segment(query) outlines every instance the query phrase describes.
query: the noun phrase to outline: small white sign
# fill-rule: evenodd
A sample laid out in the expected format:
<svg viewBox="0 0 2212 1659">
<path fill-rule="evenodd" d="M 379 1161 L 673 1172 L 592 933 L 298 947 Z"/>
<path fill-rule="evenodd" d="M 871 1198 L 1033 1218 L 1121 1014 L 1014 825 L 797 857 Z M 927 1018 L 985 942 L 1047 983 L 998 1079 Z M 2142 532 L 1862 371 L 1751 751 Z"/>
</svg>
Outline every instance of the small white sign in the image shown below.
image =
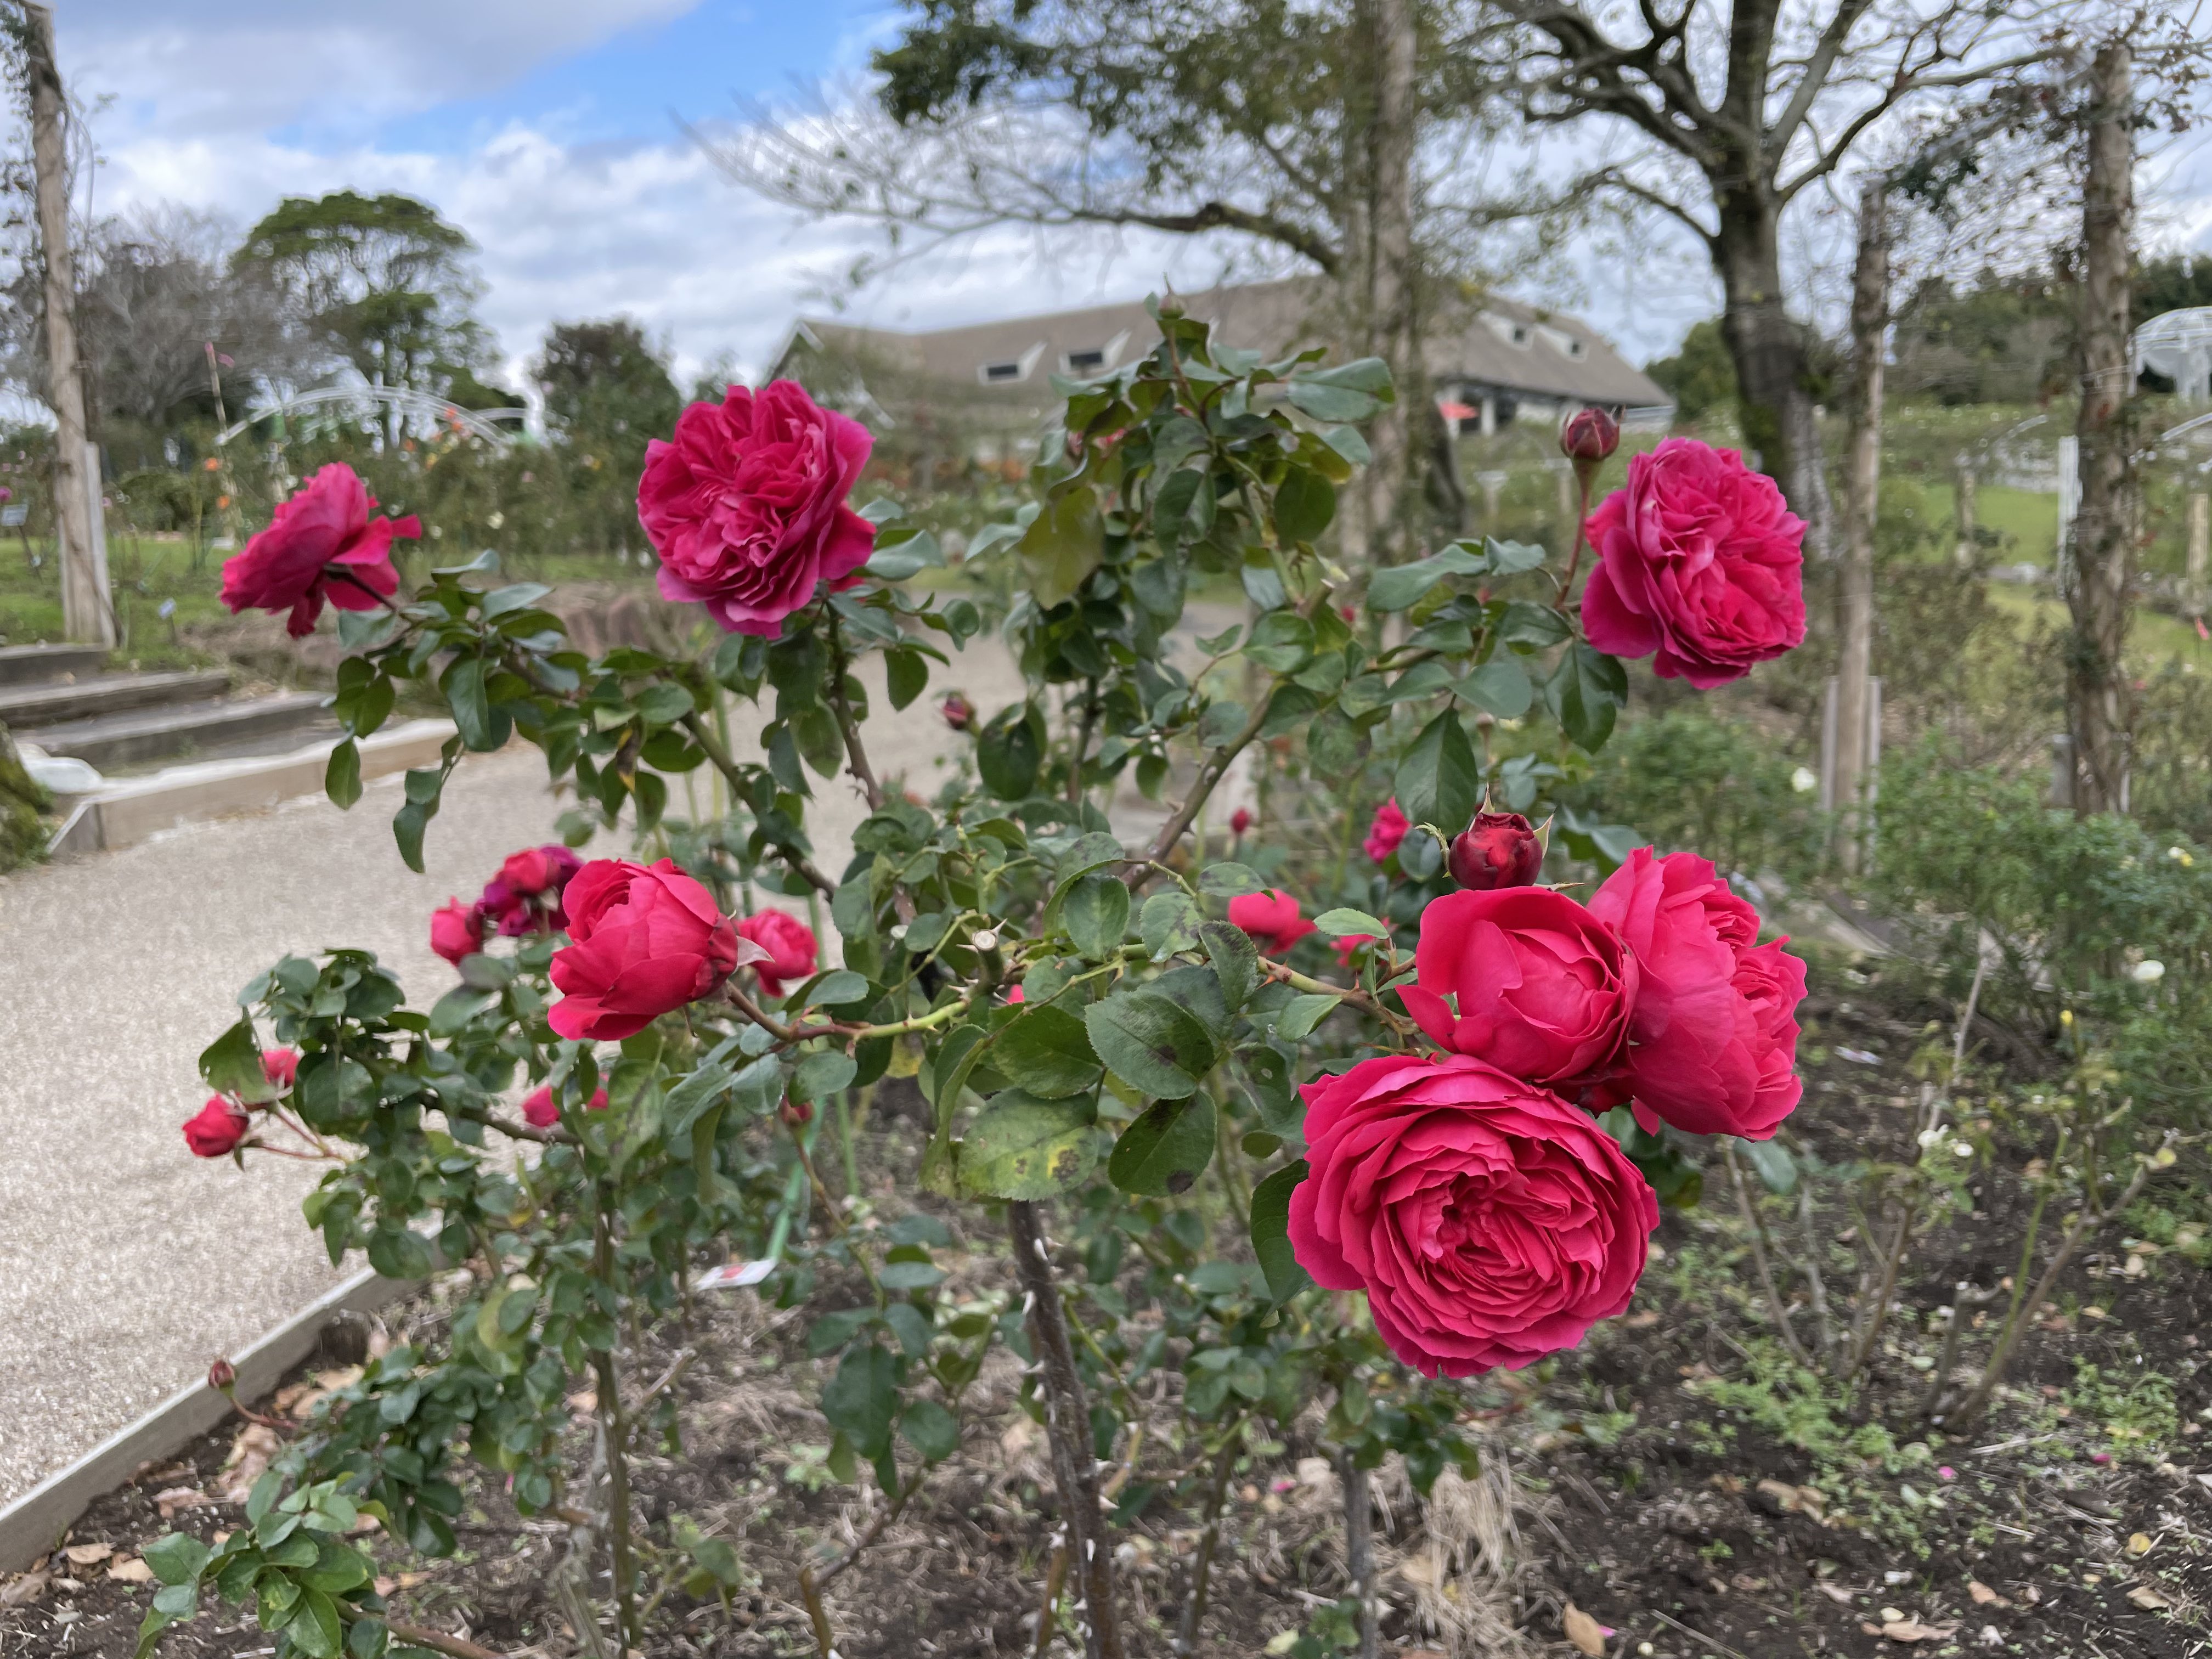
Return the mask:
<svg viewBox="0 0 2212 1659">
<path fill-rule="evenodd" d="M 27 504 L 18 503 L 0 507 L 0 527 L 14 528 L 22 526 L 27 521 L 29 509 Z"/>
<path fill-rule="evenodd" d="M 768 1278 L 777 1264 L 773 1259 L 763 1259 L 741 1263 L 732 1262 L 708 1270 L 695 1283 L 695 1288 L 700 1290 L 745 1288 L 758 1285 Z"/>
</svg>

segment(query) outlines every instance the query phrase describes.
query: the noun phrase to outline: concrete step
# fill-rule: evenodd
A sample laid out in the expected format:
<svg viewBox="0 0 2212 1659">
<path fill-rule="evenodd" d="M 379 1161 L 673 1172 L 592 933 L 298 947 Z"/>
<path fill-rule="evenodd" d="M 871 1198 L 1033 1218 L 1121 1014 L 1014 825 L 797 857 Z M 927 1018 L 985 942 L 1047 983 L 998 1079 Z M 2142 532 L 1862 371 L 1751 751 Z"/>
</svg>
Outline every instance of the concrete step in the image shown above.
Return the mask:
<svg viewBox="0 0 2212 1659">
<path fill-rule="evenodd" d="M 85 678 L 100 672 L 107 654 L 103 648 L 94 646 L 33 644 L 24 646 L 0 646 L 0 687 Z"/>
<path fill-rule="evenodd" d="M 61 752 L 35 735 L 40 730 L 155 706 L 189 703 L 221 696 L 230 685 L 228 674 L 220 671 L 191 671 L 146 673 L 100 674 L 72 683 L 0 687 L 0 722 L 40 743 L 52 752 Z"/>
<path fill-rule="evenodd" d="M 320 693 L 301 692 L 160 706 L 43 726 L 21 734 L 52 755 L 76 757 L 108 773 L 143 763 L 173 757 L 237 753 L 240 744 L 279 734 L 295 734 L 302 742 L 329 718 Z"/>
<path fill-rule="evenodd" d="M 171 766 L 143 776 L 112 780 L 94 793 L 77 799 L 49 843 L 50 854 L 83 854 L 128 847 L 185 824 L 270 808 L 321 793 L 331 743 L 324 740 L 276 755 L 199 761 Z M 436 765 L 454 729 L 450 720 L 419 720 L 380 730 L 360 743 L 361 775 L 366 782 L 400 771 Z"/>
</svg>

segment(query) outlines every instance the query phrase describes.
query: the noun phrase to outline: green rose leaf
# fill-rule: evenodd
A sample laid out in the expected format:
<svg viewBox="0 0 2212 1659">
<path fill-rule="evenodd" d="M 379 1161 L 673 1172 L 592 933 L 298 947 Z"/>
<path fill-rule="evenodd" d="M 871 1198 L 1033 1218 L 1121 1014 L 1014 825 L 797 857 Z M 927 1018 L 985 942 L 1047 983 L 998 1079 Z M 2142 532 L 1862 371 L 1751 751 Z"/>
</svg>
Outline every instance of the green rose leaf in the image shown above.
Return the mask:
<svg viewBox="0 0 2212 1659">
<path fill-rule="evenodd" d="M 1056 1006 L 1037 1006 L 1026 1011 L 1002 1032 L 990 1051 L 990 1064 L 1018 1087 L 1042 1099 L 1058 1099 L 1094 1090 L 1103 1068 L 1080 1017 Z"/>
<path fill-rule="evenodd" d="M 1111 876 L 1095 872 L 1084 877 L 1068 890 L 1061 908 L 1061 921 L 1076 950 L 1093 961 L 1104 958 L 1120 947 L 1127 930 L 1130 904 L 1128 888 Z"/>
<path fill-rule="evenodd" d="M 1042 1100 L 1018 1089 L 1000 1092 L 976 1116 L 959 1147 L 959 1184 L 972 1196 L 1038 1200 L 1057 1196 L 1079 1184 L 1096 1165 L 1097 1154 L 1094 1102 L 1088 1098 Z"/>
<path fill-rule="evenodd" d="M 1309 1165 L 1302 1159 L 1270 1174 L 1254 1188 L 1249 1221 L 1249 1233 L 1255 1256 L 1267 1279 L 1270 1293 L 1277 1303 L 1285 1302 L 1312 1282 L 1310 1274 L 1298 1263 L 1287 1234 L 1287 1221 L 1291 1193 L 1309 1175 Z"/>
<path fill-rule="evenodd" d="M 1158 1100 L 1124 1130 L 1115 1143 L 1107 1168 L 1114 1185 L 1134 1195 L 1176 1196 L 1188 1190 L 1210 1162 L 1216 1146 L 1216 1115 L 1212 1101 L 1201 1092 L 1182 1100 Z"/>
<path fill-rule="evenodd" d="M 889 1449 L 897 1406 L 896 1362 L 892 1354 L 872 1341 L 848 1350 L 834 1377 L 823 1392 L 822 1410 L 831 1425 L 843 1433 L 862 1456 L 873 1461 Z"/>
<path fill-rule="evenodd" d="M 1116 994 L 1086 1008 L 1085 1020 L 1095 1051 L 1118 1078 L 1143 1094 L 1177 1100 L 1193 1094 L 1217 1057 L 1213 1039 L 1202 1023 L 1186 1009 L 1154 993 Z"/>
<path fill-rule="evenodd" d="M 1406 752 L 1396 774 L 1395 793 L 1402 811 L 1413 823 L 1432 823 L 1448 830 L 1470 823 L 1482 799 L 1480 768 L 1456 712 L 1449 707 L 1425 726 Z"/>
</svg>

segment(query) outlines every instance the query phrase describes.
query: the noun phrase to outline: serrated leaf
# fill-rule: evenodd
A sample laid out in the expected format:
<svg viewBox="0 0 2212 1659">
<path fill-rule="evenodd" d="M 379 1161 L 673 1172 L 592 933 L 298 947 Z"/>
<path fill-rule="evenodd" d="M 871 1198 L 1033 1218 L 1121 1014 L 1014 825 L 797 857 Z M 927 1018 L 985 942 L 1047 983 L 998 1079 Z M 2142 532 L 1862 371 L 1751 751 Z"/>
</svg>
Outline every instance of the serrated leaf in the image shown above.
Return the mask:
<svg viewBox="0 0 2212 1659">
<path fill-rule="evenodd" d="M 1108 1173 L 1115 1186 L 1134 1195 L 1176 1196 L 1188 1190 L 1212 1159 L 1216 1146 L 1216 1115 L 1212 1098 L 1200 1092 L 1184 1099 L 1163 1099 L 1152 1104 L 1120 1134 L 1109 1160 Z"/>
<path fill-rule="evenodd" d="M 1534 690 L 1526 671 L 1510 653 L 1486 662 L 1452 687 L 1455 695 L 1500 719 L 1517 719 L 1525 714 L 1533 702 Z"/>
<path fill-rule="evenodd" d="M 1315 925 L 1321 930 L 1339 937 L 1360 935 L 1387 941 L 1390 937 L 1390 930 L 1388 925 L 1364 912 L 1348 908 L 1336 908 L 1322 913 L 1315 918 Z"/>
<path fill-rule="evenodd" d="M 187 1534 L 172 1533 L 155 1540 L 142 1551 L 142 1557 L 161 1583 L 170 1585 L 189 1585 L 196 1583 L 210 1560 L 213 1553 L 198 1539 Z"/>
<path fill-rule="evenodd" d="M 959 1448 L 961 1426 L 953 1413 L 937 1401 L 925 1398 L 911 1401 L 900 1420 L 899 1431 L 927 1462 L 936 1463 L 951 1456 Z"/>
<path fill-rule="evenodd" d="M 1077 951 L 1092 961 L 1104 958 L 1120 948 L 1127 927 L 1130 898 L 1127 886 L 1109 875 L 1095 872 L 1084 877 L 1068 890 L 1061 908 L 1061 921 Z"/>
<path fill-rule="evenodd" d="M 975 1119 L 960 1145 L 958 1169 L 961 1187 L 972 1195 L 1040 1201 L 1072 1189 L 1088 1176 L 1097 1163 L 1097 1136 L 1092 1125 L 1096 1103 L 1088 1098 L 1042 1100 L 1018 1089 L 995 1095 Z"/>
<path fill-rule="evenodd" d="M 1212 1037 L 1195 1015 L 1158 994 L 1139 992 L 1114 995 L 1085 1009 L 1085 1020 L 1095 1051 L 1115 1074 L 1141 1093 L 1162 1098 L 1183 1098 L 1194 1092 L 1217 1056 Z"/>
<path fill-rule="evenodd" d="M 1372 611 L 1394 611 L 1407 609 L 1446 576 L 1486 574 L 1491 567 L 1484 556 L 1455 543 L 1424 559 L 1408 564 L 1387 567 L 1375 571 L 1369 580 L 1367 606 Z"/>
<path fill-rule="evenodd" d="M 1172 954 L 1194 949 L 1197 945 L 1201 917 L 1196 903 L 1181 890 L 1169 890 L 1152 896 L 1146 901 L 1139 919 L 1139 933 L 1152 960 L 1158 963 Z"/>
<path fill-rule="evenodd" d="M 1274 519 L 1278 538 L 1285 544 L 1311 544 L 1325 532 L 1336 515 L 1337 491 L 1331 481 L 1319 472 L 1299 465 L 1289 469 L 1277 490 L 1274 501 Z"/>
<path fill-rule="evenodd" d="M 990 1050 L 990 1065 L 1020 1089 L 1040 1098 L 1058 1099 L 1095 1090 L 1103 1069 L 1081 1018 L 1064 1009 L 1049 1006 L 1028 1008 L 1001 1032 Z"/>
<path fill-rule="evenodd" d="M 1310 1275 L 1298 1263 L 1287 1234 L 1287 1219 L 1291 1194 L 1310 1171 L 1303 1158 L 1270 1174 L 1254 1188 L 1249 1220 L 1249 1234 L 1255 1255 L 1274 1301 L 1283 1303 L 1312 1282 Z"/>
<path fill-rule="evenodd" d="M 1470 823 L 1481 801 L 1481 779 L 1479 763 L 1456 712 L 1449 707 L 1420 732 L 1400 763 L 1395 781 L 1395 795 L 1406 816 L 1413 823 L 1431 823 L 1447 830 Z"/>
<path fill-rule="evenodd" d="M 1048 610 L 1073 599 L 1103 560 L 1104 542 L 1103 527 L 1096 497 L 1089 487 L 1078 483 L 1047 502 L 1024 532 L 1016 549 L 1032 596 L 1039 606 Z"/>
<path fill-rule="evenodd" d="M 897 1403 L 896 1361 L 890 1352 L 872 1341 L 847 1351 L 834 1377 L 823 1390 L 821 1407 L 831 1425 L 845 1435 L 862 1456 L 873 1460 L 889 1448 Z"/>
<path fill-rule="evenodd" d="M 1267 884 L 1256 872 L 1243 864 L 1231 861 L 1222 861 L 1207 866 L 1199 875 L 1198 885 L 1201 892 L 1213 897 L 1230 898 L 1266 890 Z"/>
<path fill-rule="evenodd" d="M 1276 1018 L 1275 1030 L 1278 1036 L 1290 1041 L 1301 1040 L 1310 1033 L 1343 1000 L 1340 996 L 1316 993 L 1299 994 L 1285 1004 Z"/>
<path fill-rule="evenodd" d="M 1562 654 L 1547 689 L 1547 697 L 1567 737 L 1588 752 L 1595 752 L 1608 739 L 1627 695 L 1626 673 L 1620 661 L 1578 641 Z"/>
<path fill-rule="evenodd" d="M 1243 1006 L 1258 981 L 1260 973 L 1258 952 L 1249 935 L 1233 925 L 1222 921 L 1208 921 L 1200 928 L 1200 939 L 1223 991 L 1225 1004 L 1232 1013 Z"/>
</svg>

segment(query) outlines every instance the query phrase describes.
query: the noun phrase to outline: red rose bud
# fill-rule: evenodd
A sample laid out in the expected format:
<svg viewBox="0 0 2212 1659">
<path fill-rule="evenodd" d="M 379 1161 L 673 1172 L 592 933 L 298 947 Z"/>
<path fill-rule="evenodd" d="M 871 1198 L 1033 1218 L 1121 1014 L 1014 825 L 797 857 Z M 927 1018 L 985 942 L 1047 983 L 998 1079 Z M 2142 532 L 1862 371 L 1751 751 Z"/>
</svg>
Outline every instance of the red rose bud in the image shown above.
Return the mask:
<svg viewBox="0 0 2212 1659">
<path fill-rule="evenodd" d="M 483 916 L 480 908 L 464 905 L 457 897 L 450 899 L 448 905 L 433 913 L 430 926 L 431 945 L 434 953 L 455 965 L 466 957 L 481 950 L 483 934 Z"/>
<path fill-rule="evenodd" d="M 227 1358 L 218 1358 L 210 1364 L 207 1375 L 207 1382 L 210 1388 L 218 1392 L 228 1394 L 235 1386 L 236 1374 L 234 1367 Z"/>
<path fill-rule="evenodd" d="M 787 1100 L 780 1109 L 781 1121 L 788 1127 L 795 1131 L 810 1122 L 813 1115 L 813 1106 L 808 1103 Z"/>
<path fill-rule="evenodd" d="M 767 952 L 766 959 L 753 963 L 763 991 L 770 997 L 784 996 L 787 985 L 810 978 L 818 969 L 818 942 L 811 930 L 789 914 L 769 908 L 736 921 L 738 937 L 749 940 Z"/>
<path fill-rule="evenodd" d="M 948 726 L 957 732 L 966 732 L 973 725 L 975 712 L 972 704 L 962 695 L 955 693 L 945 697 L 940 706 L 941 715 Z"/>
<path fill-rule="evenodd" d="M 1528 819 L 1519 813 L 1479 812 L 1469 827 L 1453 840 L 1449 853 L 1449 868 L 1455 881 L 1462 887 L 1482 891 L 1533 884 L 1543 862 L 1544 849 Z"/>
<path fill-rule="evenodd" d="M 1231 816 L 1230 827 L 1234 836 L 1240 839 L 1251 829 L 1254 817 L 1249 810 L 1239 806 Z"/>
<path fill-rule="evenodd" d="M 1586 407 L 1573 414 L 1563 426 L 1559 441 L 1562 453 L 1571 460 L 1593 464 L 1602 462 L 1615 453 L 1620 436 L 1620 424 L 1612 414 L 1601 408 Z"/>
<path fill-rule="evenodd" d="M 281 1047 L 264 1051 L 261 1057 L 265 1080 L 280 1087 L 289 1088 L 296 1081 L 300 1056 L 297 1051 L 288 1047 Z"/>
<path fill-rule="evenodd" d="M 192 1155 L 206 1158 L 221 1158 L 232 1152 L 246 1134 L 250 1125 L 246 1114 L 225 1096 L 212 1096 L 199 1112 L 183 1125 L 183 1133 Z"/>
</svg>

